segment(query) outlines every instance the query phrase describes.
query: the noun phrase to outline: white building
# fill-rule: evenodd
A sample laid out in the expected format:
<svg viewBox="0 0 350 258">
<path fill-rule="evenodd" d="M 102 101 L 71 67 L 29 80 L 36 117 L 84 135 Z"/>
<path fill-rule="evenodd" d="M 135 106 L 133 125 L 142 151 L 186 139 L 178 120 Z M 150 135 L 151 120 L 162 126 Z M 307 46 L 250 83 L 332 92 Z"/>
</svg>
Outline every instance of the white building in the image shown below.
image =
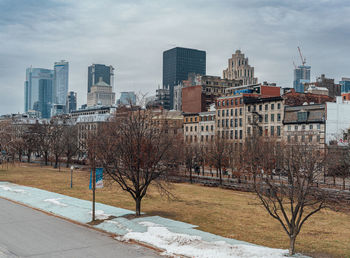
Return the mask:
<svg viewBox="0 0 350 258">
<path fill-rule="evenodd" d="M 326 144 L 329 144 L 330 141 L 337 141 L 338 144 L 343 142 L 344 138 L 344 132 L 350 128 L 350 101 L 342 101 L 342 97 L 338 96 L 335 103 L 333 102 L 327 102 L 326 105 Z"/>
<path fill-rule="evenodd" d="M 101 76 L 99 82 L 91 87 L 91 91 L 89 93 L 88 91 L 87 102 L 87 107 L 100 106 L 111 106 L 115 104 L 115 94 L 112 90 L 112 86 L 109 85 L 103 81 Z"/>
</svg>

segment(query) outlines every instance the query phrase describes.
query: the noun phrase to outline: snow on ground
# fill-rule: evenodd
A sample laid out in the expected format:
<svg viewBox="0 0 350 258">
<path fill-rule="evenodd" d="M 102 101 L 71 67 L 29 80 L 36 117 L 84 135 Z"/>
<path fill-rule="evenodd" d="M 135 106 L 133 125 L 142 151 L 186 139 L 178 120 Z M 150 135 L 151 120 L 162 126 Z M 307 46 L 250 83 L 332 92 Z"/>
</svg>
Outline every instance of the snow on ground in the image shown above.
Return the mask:
<svg viewBox="0 0 350 258">
<path fill-rule="evenodd" d="M 69 206 L 65 204 L 60 202 L 59 200 L 64 199 L 62 198 L 53 198 L 51 199 L 46 199 L 43 201 L 47 202 L 60 206 L 65 207 Z"/>
<path fill-rule="evenodd" d="M 118 240 L 128 241 L 130 239 L 146 243 L 161 249 L 165 250 L 164 255 L 183 255 L 185 256 L 202 258 L 217 257 L 223 258 L 230 257 L 248 257 L 252 258 L 257 257 L 283 257 L 289 252 L 286 250 L 269 248 L 260 246 L 246 245 L 243 244 L 231 245 L 223 241 L 219 241 L 211 242 L 205 241 L 199 236 L 177 233 L 172 232 L 167 228 L 151 222 L 138 222 L 142 225 L 147 226 L 147 232 L 130 232 L 121 237 L 117 237 Z"/>
<path fill-rule="evenodd" d="M 10 187 L 0 185 L 0 188 L 4 189 L 3 190 L 12 192 L 17 193 L 25 193 L 25 191 L 21 189 L 14 189 Z"/>
<path fill-rule="evenodd" d="M 103 210 L 95 210 L 95 218 L 98 220 L 103 220 L 107 219 L 112 215 L 108 214 L 105 214 Z M 90 211 L 89 214 L 92 215 L 92 211 Z"/>
</svg>

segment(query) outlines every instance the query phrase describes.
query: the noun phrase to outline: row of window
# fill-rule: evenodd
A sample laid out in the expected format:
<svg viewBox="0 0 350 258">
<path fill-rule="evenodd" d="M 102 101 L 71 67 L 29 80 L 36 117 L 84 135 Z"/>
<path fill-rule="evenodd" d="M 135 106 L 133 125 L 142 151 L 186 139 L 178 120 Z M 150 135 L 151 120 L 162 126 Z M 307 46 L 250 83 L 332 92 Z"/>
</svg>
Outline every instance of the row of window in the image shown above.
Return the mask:
<svg viewBox="0 0 350 258">
<path fill-rule="evenodd" d="M 210 116 L 194 117 L 186 117 L 185 120 L 186 123 L 191 122 L 209 121 L 211 121 L 215 119 L 215 116 L 208 115 Z"/>
<path fill-rule="evenodd" d="M 235 119 L 221 119 L 223 120 L 218 119 L 217 121 L 217 125 L 218 129 L 220 127 L 227 127 L 225 128 L 232 127 L 239 127 L 237 126 L 242 127 L 243 125 L 242 118 L 237 119 L 237 118 Z"/>
<path fill-rule="evenodd" d="M 214 126 L 212 125 L 209 127 L 209 125 L 205 125 L 207 126 L 201 126 L 201 131 L 209 131 L 209 129 L 210 127 L 210 131 L 214 132 L 212 131 L 214 131 Z M 194 131 L 197 132 L 197 126 L 186 126 L 185 128 L 186 132 L 190 131 L 190 132 Z"/>
<path fill-rule="evenodd" d="M 289 143 L 293 140 L 295 142 L 300 142 L 298 141 L 304 142 L 308 141 L 309 142 L 314 142 L 315 140 L 319 143 L 321 139 L 319 134 L 315 137 L 312 135 L 304 136 L 306 135 L 297 136 L 299 135 L 294 135 L 293 137 L 290 135 L 287 136 L 287 140 Z"/>
<path fill-rule="evenodd" d="M 243 102 L 242 98 L 234 98 L 236 99 L 219 100 L 217 103 L 217 105 L 218 107 L 223 106 L 231 106 L 229 105 L 233 106 L 233 105 L 237 106 L 238 104 L 242 104 Z"/>
<path fill-rule="evenodd" d="M 312 129 L 317 128 L 319 131 L 321 128 L 321 124 L 315 124 L 317 125 L 310 124 L 309 126 L 308 124 L 308 129 L 310 130 L 314 130 Z M 307 129 L 307 125 L 300 125 L 302 126 L 295 125 L 294 128 L 294 131 L 298 131 L 300 127 L 301 130 L 305 130 Z M 287 131 L 292 131 L 292 127 L 293 128 L 291 125 L 288 125 L 287 129 L 289 130 Z"/>
<path fill-rule="evenodd" d="M 234 109 L 227 109 L 217 110 L 217 115 L 218 117 L 223 116 L 223 117 L 226 116 L 231 116 L 229 115 L 234 116 L 232 115 L 237 116 L 238 116 L 238 113 L 241 117 L 243 114 L 243 109 L 241 108 L 237 109 L 238 108 Z"/>
<path fill-rule="evenodd" d="M 249 112 L 252 111 L 254 112 L 258 110 L 261 111 L 263 110 L 263 106 L 264 106 L 264 110 L 267 111 L 269 110 L 269 106 L 270 106 L 270 110 L 275 110 L 275 106 L 276 107 L 278 111 L 279 110 L 281 109 L 281 103 L 277 103 L 277 105 L 274 104 L 276 103 L 273 103 L 269 104 L 264 104 L 248 106 L 248 110 Z"/>
<path fill-rule="evenodd" d="M 275 114 L 270 114 L 270 122 L 275 122 L 275 120 L 278 122 L 282 121 L 281 120 L 281 114 L 279 113 Z M 269 115 L 267 114 L 263 115 L 265 116 L 260 115 L 258 118 L 258 120 L 261 124 L 263 121 L 263 119 L 265 123 L 268 123 L 269 121 Z M 248 123 L 249 123 L 253 122 L 251 120 L 251 118 L 252 117 L 248 116 Z"/>
</svg>

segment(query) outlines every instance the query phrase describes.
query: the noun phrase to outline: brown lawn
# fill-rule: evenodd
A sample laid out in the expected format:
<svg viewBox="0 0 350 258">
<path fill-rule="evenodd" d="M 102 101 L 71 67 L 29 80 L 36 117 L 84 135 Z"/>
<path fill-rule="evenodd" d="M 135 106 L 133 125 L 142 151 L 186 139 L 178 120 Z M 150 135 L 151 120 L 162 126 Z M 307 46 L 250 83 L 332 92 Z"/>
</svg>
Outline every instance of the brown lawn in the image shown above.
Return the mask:
<svg viewBox="0 0 350 258">
<path fill-rule="evenodd" d="M 158 193 L 156 189 L 150 188 L 149 193 L 142 202 L 142 211 L 150 215 L 157 215 L 197 225 L 202 230 L 223 236 L 276 248 L 288 248 L 288 237 L 278 222 L 271 218 L 259 203 L 255 194 L 187 184 L 172 184 L 172 191 L 176 196 L 176 200 L 169 200 Z M 296 248 L 298 252 L 311 255 L 315 257 L 350 257 L 350 214 L 324 210 L 314 216 L 306 223 L 297 239 Z M 89 171 L 74 170 L 73 189 L 70 189 L 70 172 L 66 169 L 59 171 L 50 167 L 41 167 L 37 165 L 22 163 L 8 168 L 0 166 L 0 181 L 8 181 L 14 183 L 38 188 L 88 200 L 92 200 L 92 192 L 88 189 L 89 179 Z M 130 195 L 124 192 L 114 183 L 109 183 L 105 188 L 97 190 L 96 201 L 110 205 L 133 210 L 134 203 Z"/>
</svg>

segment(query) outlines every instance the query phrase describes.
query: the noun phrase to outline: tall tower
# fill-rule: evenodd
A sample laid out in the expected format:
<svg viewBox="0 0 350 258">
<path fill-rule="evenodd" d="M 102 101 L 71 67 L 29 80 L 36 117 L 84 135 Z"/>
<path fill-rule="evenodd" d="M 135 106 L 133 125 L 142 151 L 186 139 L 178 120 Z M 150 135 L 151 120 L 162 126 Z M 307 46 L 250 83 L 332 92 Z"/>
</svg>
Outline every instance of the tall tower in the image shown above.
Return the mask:
<svg viewBox="0 0 350 258">
<path fill-rule="evenodd" d="M 303 93 L 304 93 L 304 86 L 306 83 L 310 83 L 310 76 L 311 66 L 301 65 L 294 69 L 294 75 L 293 88 L 294 88 L 296 92 Z"/>
<path fill-rule="evenodd" d="M 177 85 L 183 81 L 188 79 L 188 74 L 193 73 L 202 75 L 206 75 L 206 52 L 201 50 L 192 49 L 186 48 L 177 47 L 163 52 L 163 89 L 169 89 L 170 95 L 170 109 L 173 109 L 174 105 L 173 101 L 174 91 L 174 86 Z"/>
<path fill-rule="evenodd" d="M 54 63 L 54 102 L 55 104 L 64 105 L 66 104 L 66 99 L 68 91 L 69 62 L 62 60 L 62 61 Z"/>
<path fill-rule="evenodd" d="M 245 58 L 245 56 L 240 50 L 236 50 L 235 54 L 232 54 L 232 57 L 228 59 L 228 68 L 223 71 L 223 77 L 224 79 L 235 80 L 242 80 L 244 85 L 257 84 L 258 79 L 254 77 L 254 67 L 251 67 L 248 63 L 248 58 Z"/>
<path fill-rule="evenodd" d="M 25 88 L 25 112 L 28 112 L 30 110 L 35 110 L 41 112 L 41 116 L 44 118 L 50 118 L 50 112 L 53 101 L 54 94 L 53 93 L 53 84 L 54 72 L 53 70 L 38 68 L 26 68 L 26 80 L 24 84 Z"/>
<path fill-rule="evenodd" d="M 77 110 L 77 93 L 72 91 L 71 90 L 68 94 L 66 102 L 66 113 L 71 113 L 71 111 L 73 111 Z"/>
<path fill-rule="evenodd" d="M 92 65 L 88 67 L 88 93 L 91 92 L 91 87 L 99 82 L 100 78 L 102 78 L 102 81 L 109 85 L 113 88 L 114 78 L 114 70 L 113 66 L 107 66 L 103 64 L 92 64 Z"/>
</svg>

